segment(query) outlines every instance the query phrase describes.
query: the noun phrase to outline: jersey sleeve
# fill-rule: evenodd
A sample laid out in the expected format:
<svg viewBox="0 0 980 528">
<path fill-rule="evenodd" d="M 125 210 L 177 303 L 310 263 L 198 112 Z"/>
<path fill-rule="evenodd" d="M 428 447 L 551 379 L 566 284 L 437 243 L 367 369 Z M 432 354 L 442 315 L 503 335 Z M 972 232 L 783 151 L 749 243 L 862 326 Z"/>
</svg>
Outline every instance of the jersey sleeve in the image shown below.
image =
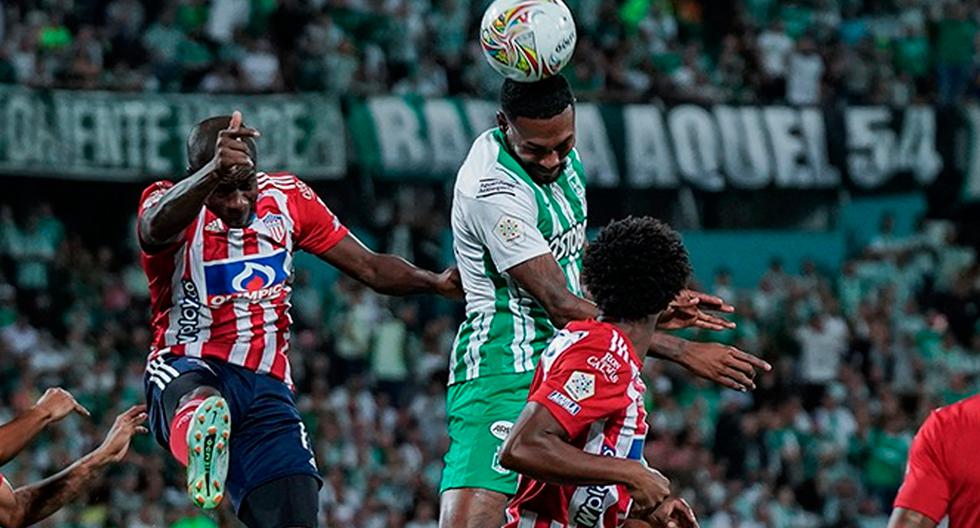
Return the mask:
<svg viewBox="0 0 980 528">
<path fill-rule="evenodd" d="M 580 342 L 573 345 L 558 356 L 548 371 L 543 381 L 529 397 L 529 401 L 533 401 L 547 408 L 565 430 L 570 438 L 575 438 L 588 429 L 591 424 L 623 409 L 629 404 L 627 390 L 632 381 L 632 374 L 626 361 L 610 354 L 608 341 L 604 347 L 589 342 Z"/>
<path fill-rule="evenodd" d="M 147 246 L 143 240 L 139 227 L 145 210 L 159 202 L 170 188 L 174 187 L 174 183 L 166 180 L 162 180 L 153 183 L 142 192 L 138 207 L 137 216 L 137 240 L 142 252 L 147 253 Z M 153 251 L 153 253 L 159 253 L 159 251 Z"/>
<path fill-rule="evenodd" d="M 290 196 L 291 206 L 295 215 L 295 244 L 298 248 L 315 255 L 321 255 L 339 243 L 349 232 L 348 228 L 342 224 L 337 216 L 329 209 L 318 195 L 303 182 L 296 178 L 297 190 Z"/>
<path fill-rule="evenodd" d="M 911 446 L 905 478 L 894 503 L 894 507 L 912 510 L 927 516 L 938 524 L 947 512 L 950 499 L 950 486 L 947 467 L 941 443 L 942 435 L 939 418 L 934 411 L 925 422 L 916 435 Z"/>
<path fill-rule="evenodd" d="M 480 181 L 480 189 L 472 196 L 456 196 L 465 207 L 468 228 L 473 234 L 487 249 L 497 271 L 504 271 L 533 258 L 550 252 L 549 245 L 537 227 L 537 206 L 533 197 L 524 189 L 501 176 L 496 178 L 492 177 Z"/>
</svg>

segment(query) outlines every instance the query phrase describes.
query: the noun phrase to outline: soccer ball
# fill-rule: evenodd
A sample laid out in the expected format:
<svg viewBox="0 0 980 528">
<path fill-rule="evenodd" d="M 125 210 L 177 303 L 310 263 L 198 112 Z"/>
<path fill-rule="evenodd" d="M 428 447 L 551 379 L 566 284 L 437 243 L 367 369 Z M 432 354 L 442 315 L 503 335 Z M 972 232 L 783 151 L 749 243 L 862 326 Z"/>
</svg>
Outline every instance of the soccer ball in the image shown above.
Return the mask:
<svg viewBox="0 0 980 528">
<path fill-rule="evenodd" d="M 515 81 L 528 82 L 537 81 L 557 74 L 570 60 L 576 44 L 576 30 L 571 12 L 561 0 L 495 0 L 486 10 L 482 19 L 480 41 L 485 57 L 491 66 L 500 74 Z"/>
</svg>

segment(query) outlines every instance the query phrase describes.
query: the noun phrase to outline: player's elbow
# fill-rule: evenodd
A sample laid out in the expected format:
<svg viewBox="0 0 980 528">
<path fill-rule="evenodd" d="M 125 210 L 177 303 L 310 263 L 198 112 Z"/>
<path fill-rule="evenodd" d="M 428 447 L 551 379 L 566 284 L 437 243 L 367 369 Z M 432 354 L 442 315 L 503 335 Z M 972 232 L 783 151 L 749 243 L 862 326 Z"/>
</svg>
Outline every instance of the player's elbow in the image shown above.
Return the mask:
<svg viewBox="0 0 980 528">
<path fill-rule="evenodd" d="M 569 322 L 576 319 L 578 305 L 574 296 L 566 291 L 561 294 L 557 295 L 552 299 L 545 303 L 545 307 L 553 324 L 559 329 Z"/>
<path fill-rule="evenodd" d="M 520 472 L 521 465 L 522 461 L 519 446 L 519 439 L 510 440 L 504 443 L 499 456 L 499 461 L 501 466 L 506 469 Z"/>
<path fill-rule="evenodd" d="M 137 228 L 139 232 L 139 239 L 141 243 L 149 246 L 164 245 L 166 237 L 163 232 L 163 229 L 159 215 L 155 214 L 157 210 L 148 210 L 140 217 Z"/>
<path fill-rule="evenodd" d="M 22 528 L 28 525 L 26 521 L 27 517 L 27 506 L 25 497 L 15 491 L 10 495 L 14 495 L 9 502 L 3 500 L 4 504 L 0 504 L 0 526 L 7 528 Z"/>
<path fill-rule="evenodd" d="M 383 275 L 381 270 L 380 255 L 372 254 L 366 258 L 356 267 L 355 278 L 360 282 L 368 287 L 377 293 L 384 294 L 388 294 L 387 287 L 381 279 Z"/>
<path fill-rule="evenodd" d="M 523 431 L 509 437 L 502 446 L 499 458 L 500 465 L 505 468 L 520 473 L 533 473 L 534 462 L 541 459 L 542 449 L 546 449 L 541 440 L 534 434 Z"/>
</svg>

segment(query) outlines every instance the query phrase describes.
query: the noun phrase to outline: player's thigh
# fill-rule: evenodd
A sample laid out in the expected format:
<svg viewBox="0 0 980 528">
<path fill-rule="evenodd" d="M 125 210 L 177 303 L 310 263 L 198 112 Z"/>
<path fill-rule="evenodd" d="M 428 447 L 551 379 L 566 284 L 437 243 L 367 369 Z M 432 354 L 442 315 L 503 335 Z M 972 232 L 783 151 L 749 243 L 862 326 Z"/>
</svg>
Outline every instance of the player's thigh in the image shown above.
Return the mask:
<svg viewBox="0 0 980 528">
<path fill-rule="evenodd" d="M 202 359 L 165 354 L 150 361 L 144 374 L 144 387 L 148 409 L 149 427 L 156 440 L 164 447 L 168 446 L 170 422 L 181 397 L 201 387 L 212 387 L 222 393 L 223 388 L 222 382 L 214 370 Z"/>
<path fill-rule="evenodd" d="M 443 492 L 440 499 L 439 528 L 473 528 L 496 527 L 502 526 L 505 520 L 505 510 L 509 496 L 502 493 L 478 488 L 455 488 Z"/>
<path fill-rule="evenodd" d="M 274 480 L 252 490 L 244 498 L 238 513 L 239 518 L 248 528 L 312 528 L 317 526 L 319 483 L 313 477 L 306 475 L 293 475 Z"/>
<path fill-rule="evenodd" d="M 447 408 L 449 447 L 444 458 L 445 465 L 440 491 L 445 492 L 452 489 L 471 488 L 487 490 L 508 496 L 516 492 L 517 474 L 502 467 L 499 458 L 503 443 L 524 406 L 531 375 L 518 374 L 481 378 L 450 386 L 447 397 Z"/>
<path fill-rule="evenodd" d="M 239 510 L 242 499 L 258 487 L 278 479 L 291 476 L 307 476 L 313 479 L 318 488 L 322 483 L 305 427 L 288 388 L 280 382 L 261 374 L 256 374 L 255 389 L 255 398 L 235 427 L 231 441 L 228 480 L 226 485 L 234 507 Z"/>
</svg>

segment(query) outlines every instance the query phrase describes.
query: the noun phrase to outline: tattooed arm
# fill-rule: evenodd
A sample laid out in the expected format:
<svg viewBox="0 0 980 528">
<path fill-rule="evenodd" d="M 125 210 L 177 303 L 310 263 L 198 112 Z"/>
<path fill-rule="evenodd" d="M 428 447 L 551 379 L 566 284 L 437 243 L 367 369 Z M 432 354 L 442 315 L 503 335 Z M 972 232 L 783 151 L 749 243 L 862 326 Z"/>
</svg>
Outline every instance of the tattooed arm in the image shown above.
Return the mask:
<svg viewBox="0 0 980 528">
<path fill-rule="evenodd" d="M 133 434 L 146 431 L 141 425 L 146 419 L 145 406 L 134 406 L 118 417 L 102 445 L 61 472 L 38 483 L 24 486 L 15 490 L 5 482 L 0 489 L 0 526 L 7 528 L 19 528 L 32 525 L 53 514 L 88 488 L 107 466 L 122 460 L 128 449 Z"/>
<path fill-rule="evenodd" d="M 935 528 L 937 523 L 925 515 L 912 510 L 901 508 L 896 508 L 893 513 L 889 521 L 888 528 Z"/>
</svg>

